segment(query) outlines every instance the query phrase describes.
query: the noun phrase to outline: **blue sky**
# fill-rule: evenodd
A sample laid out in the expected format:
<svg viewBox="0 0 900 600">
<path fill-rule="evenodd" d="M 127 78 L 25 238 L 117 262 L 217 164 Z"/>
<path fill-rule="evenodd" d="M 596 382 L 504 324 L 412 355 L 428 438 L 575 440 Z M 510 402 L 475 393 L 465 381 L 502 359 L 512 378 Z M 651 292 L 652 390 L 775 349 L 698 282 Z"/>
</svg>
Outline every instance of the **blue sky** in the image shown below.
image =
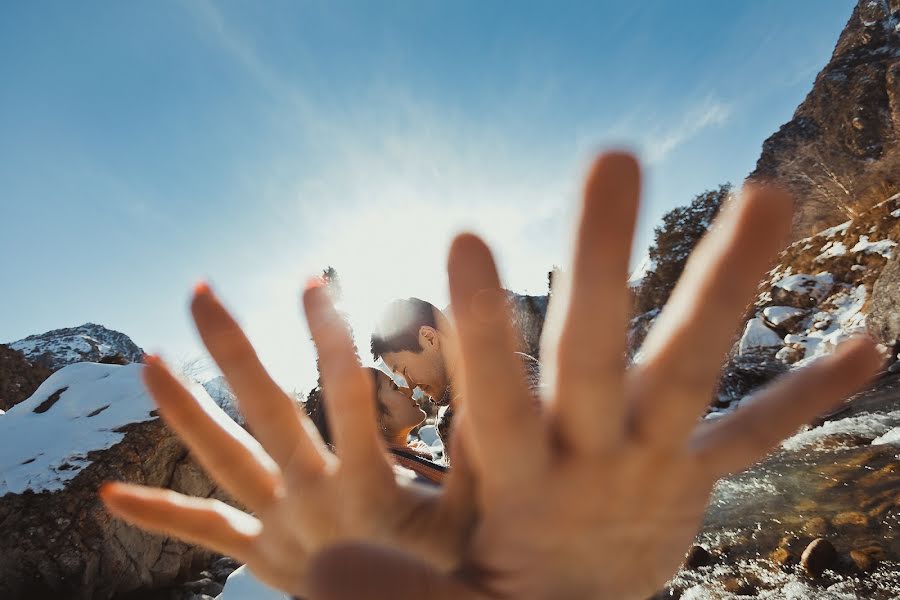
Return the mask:
<svg viewBox="0 0 900 600">
<path fill-rule="evenodd" d="M 125 332 L 139 344 L 177 362 L 201 353 L 185 307 L 190 288 L 197 279 L 208 278 L 241 319 L 277 379 L 286 387 L 307 389 L 314 380 L 314 359 L 298 306 L 298 292 L 305 278 L 333 264 L 345 280 L 345 308 L 361 338 L 380 307 L 392 297 L 415 295 L 446 305 L 445 253 L 454 231 L 473 228 L 493 243 L 510 288 L 542 294 L 548 268 L 565 262 L 573 208 L 586 165 L 598 148 L 625 145 L 645 159 L 645 202 L 634 253 L 639 261 L 662 213 L 723 182 L 739 182 L 752 170 L 764 139 L 787 121 L 828 59 L 854 4 L 850 1 L 646 2 L 224 2 L 163 0 L 156 2 L 19 2 L 0 8 L 0 282 L 0 342 L 91 320 Z"/>
</svg>

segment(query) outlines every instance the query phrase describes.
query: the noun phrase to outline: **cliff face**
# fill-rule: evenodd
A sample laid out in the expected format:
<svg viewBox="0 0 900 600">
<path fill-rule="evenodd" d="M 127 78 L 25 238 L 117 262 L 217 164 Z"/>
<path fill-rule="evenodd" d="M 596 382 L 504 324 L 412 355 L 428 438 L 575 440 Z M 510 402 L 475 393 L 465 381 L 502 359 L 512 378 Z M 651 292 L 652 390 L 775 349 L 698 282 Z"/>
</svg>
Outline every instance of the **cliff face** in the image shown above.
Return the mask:
<svg viewBox="0 0 900 600">
<path fill-rule="evenodd" d="M 795 224 L 795 238 L 803 237 L 856 216 L 863 210 L 900 188 L 900 0 L 860 0 L 842 33 L 829 62 L 817 77 L 813 87 L 790 121 L 764 142 L 761 156 L 750 178 L 774 178 L 791 189 L 799 200 Z"/>
</svg>

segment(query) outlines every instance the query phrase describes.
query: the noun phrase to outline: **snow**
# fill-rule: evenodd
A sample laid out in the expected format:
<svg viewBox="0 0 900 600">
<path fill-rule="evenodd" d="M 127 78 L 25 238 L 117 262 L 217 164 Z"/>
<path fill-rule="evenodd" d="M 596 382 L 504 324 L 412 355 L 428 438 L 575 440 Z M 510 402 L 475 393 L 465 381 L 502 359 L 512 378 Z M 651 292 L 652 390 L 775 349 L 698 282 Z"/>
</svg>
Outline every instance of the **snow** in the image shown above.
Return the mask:
<svg viewBox="0 0 900 600">
<path fill-rule="evenodd" d="M 0 410 L 0 416 L 4 415 L 5 413 L 5 411 L 1 409 Z"/>
<path fill-rule="evenodd" d="M 84 355 L 88 354 L 96 347 L 101 354 L 113 354 L 111 347 L 89 336 L 85 335 L 68 338 L 63 342 L 57 341 L 48 348 L 47 341 L 40 339 L 22 340 L 9 344 L 10 348 L 19 351 L 27 357 L 39 355 L 45 352 L 50 352 L 61 362 L 68 364 L 82 360 Z"/>
<path fill-rule="evenodd" d="M 853 221 L 849 220 L 830 228 L 824 230 L 817 234 L 817 237 L 822 237 L 829 238 L 834 236 L 839 233 L 845 233 Z"/>
<path fill-rule="evenodd" d="M 438 434 L 435 425 L 427 425 L 421 427 L 418 431 L 418 435 L 421 440 L 425 443 L 430 446 L 439 440 Z"/>
<path fill-rule="evenodd" d="M 821 262 L 830 258 L 846 255 L 847 249 L 843 242 L 837 241 L 829 241 L 820 249 L 821 253 L 815 259 L 816 262 Z"/>
<path fill-rule="evenodd" d="M 750 351 L 761 348 L 777 347 L 782 345 L 783 341 L 781 337 L 769 328 L 761 317 L 754 317 L 747 322 L 739 343 L 739 353 L 744 354 Z"/>
<path fill-rule="evenodd" d="M 866 288 L 862 284 L 834 295 L 830 301 L 834 309 L 827 314 L 829 318 L 822 328 L 808 331 L 806 335 L 790 335 L 785 337 L 785 342 L 798 344 L 803 347 L 805 351 L 804 358 L 793 364 L 798 368 L 804 366 L 819 357 L 832 353 L 839 344 L 856 334 L 865 332 L 865 321 L 866 315 L 861 311 L 866 299 Z M 817 321 L 818 312 L 812 320 Z"/>
<path fill-rule="evenodd" d="M 202 383 L 202 386 L 207 393 L 224 412 L 234 421 L 242 425 L 244 424 L 244 419 L 238 408 L 238 403 L 236 397 L 228 385 L 224 376 L 219 376 Z"/>
<path fill-rule="evenodd" d="M 850 251 L 856 253 L 861 252 L 865 254 L 879 254 L 887 258 L 891 258 L 893 250 L 897 243 L 888 239 L 871 242 L 869 241 L 868 236 L 861 235 L 857 244 Z"/>
<path fill-rule="evenodd" d="M 156 407 L 141 381 L 142 364 L 112 365 L 93 363 L 77 363 L 61 369 L 49 377 L 30 398 L 9 409 L 0 421 L 0 496 L 11 493 L 56 491 L 62 489 L 90 463 L 89 453 L 110 448 L 121 441 L 126 435 L 118 430 L 129 424 L 148 421 L 158 418 L 152 414 Z M 190 388 L 201 404 L 211 405 L 213 401 L 198 384 Z M 223 423 L 223 427 L 238 427 L 231 422 Z"/>
<path fill-rule="evenodd" d="M 10 348 L 20 351 L 31 361 L 40 359 L 52 369 L 58 369 L 64 366 L 84 361 L 95 362 L 104 357 L 121 355 L 130 362 L 140 362 L 144 353 L 127 335 L 93 323 L 87 323 L 76 327 L 59 329 L 32 336 L 7 344 Z"/>
<path fill-rule="evenodd" d="M 130 423 L 146 421 L 157 418 L 150 414 L 155 407 L 140 379 L 141 365 L 120 366 L 91 363 L 78 363 L 59 370 L 46 380 L 30 398 L 10 409 L 0 422 L 0 496 L 10 493 L 53 491 L 61 489 L 92 461 L 86 457 L 89 452 L 106 449 L 121 441 L 125 434 L 115 431 Z M 57 393 L 59 399 L 47 409 L 45 402 Z"/>
<path fill-rule="evenodd" d="M 832 273 L 824 272 L 816 275 L 800 274 L 788 275 L 776 282 L 774 286 L 789 292 L 800 293 L 808 293 L 812 296 L 818 295 L 820 300 L 834 284 Z"/>
<path fill-rule="evenodd" d="M 291 600 L 288 595 L 265 584 L 256 578 L 245 564 L 232 572 L 227 579 L 222 593 L 218 596 L 216 600 Z"/>
<path fill-rule="evenodd" d="M 889 444 L 896 444 L 900 445 L 900 426 L 897 426 L 881 435 L 872 441 L 872 445 Z"/>
<path fill-rule="evenodd" d="M 806 313 L 802 309 L 785 306 L 771 306 L 766 308 L 762 311 L 766 321 L 767 321 L 776 327 L 789 320 Z"/>
</svg>

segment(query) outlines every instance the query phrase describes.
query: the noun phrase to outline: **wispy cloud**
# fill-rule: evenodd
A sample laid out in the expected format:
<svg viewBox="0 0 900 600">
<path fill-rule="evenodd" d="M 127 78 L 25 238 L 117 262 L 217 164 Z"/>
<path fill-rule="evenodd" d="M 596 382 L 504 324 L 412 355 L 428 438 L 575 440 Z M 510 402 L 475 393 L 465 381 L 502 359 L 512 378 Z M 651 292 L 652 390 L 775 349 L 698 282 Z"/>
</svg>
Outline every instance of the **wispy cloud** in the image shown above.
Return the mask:
<svg viewBox="0 0 900 600">
<path fill-rule="evenodd" d="M 647 137 L 644 150 L 646 159 L 649 164 L 656 164 L 662 162 L 677 148 L 697 136 L 706 129 L 724 124 L 732 114 L 732 107 L 728 104 L 716 99 L 708 97 L 699 104 L 686 112 L 680 121 L 673 126 L 661 128 Z"/>
<path fill-rule="evenodd" d="M 312 107 L 298 86 L 282 76 L 265 61 L 247 36 L 229 22 L 226 17 L 211 0 L 196 0 L 185 3 L 185 7 L 195 16 L 201 26 L 205 28 L 224 52 L 243 68 L 248 75 L 274 100 L 290 104 L 292 110 L 297 112 L 296 116 L 307 117 L 307 121 L 312 121 Z"/>
<path fill-rule="evenodd" d="M 243 279 L 229 295 L 272 374 L 288 387 L 308 387 L 316 379 L 314 350 L 298 317 L 297 293 L 304 278 L 332 265 L 341 276 L 344 295 L 341 307 L 350 320 L 359 347 L 364 355 L 371 327 L 383 306 L 396 297 L 419 296 L 444 307 L 449 301 L 446 278 L 446 253 L 453 236 L 462 229 L 481 233 L 494 248 L 507 284 L 515 289 L 542 293 L 546 288 L 546 272 L 561 261 L 561 242 L 579 189 L 578 162 L 568 155 L 549 165 L 531 158 L 491 124 L 429 101 L 395 84 L 368 90 L 353 109 L 340 112 L 308 102 L 301 90 L 264 60 L 239 28 L 209 2 L 198 2 L 197 15 L 224 52 L 276 100 L 287 96 L 289 103 L 273 102 L 274 119 L 316 149 L 316 156 L 309 156 L 306 147 L 280 146 L 241 177 L 253 186 L 254 205 L 278 214 L 270 231 L 253 233 L 271 259 L 250 273 L 231 273 L 231 280 Z"/>
</svg>

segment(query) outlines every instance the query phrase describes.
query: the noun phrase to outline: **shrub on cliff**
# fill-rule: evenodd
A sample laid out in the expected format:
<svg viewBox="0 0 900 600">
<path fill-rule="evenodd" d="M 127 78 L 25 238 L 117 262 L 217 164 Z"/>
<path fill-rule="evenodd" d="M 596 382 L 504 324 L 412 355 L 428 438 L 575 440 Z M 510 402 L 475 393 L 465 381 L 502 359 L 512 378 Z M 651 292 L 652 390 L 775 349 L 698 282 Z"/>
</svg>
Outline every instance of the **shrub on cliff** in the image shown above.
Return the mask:
<svg viewBox="0 0 900 600">
<path fill-rule="evenodd" d="M 635 313 L 639 315 L 662 307 L 666 302 L 683 270 L 689 256 L 700 239 L 709 228 L 724 201 L 731 192 L 731 184 L 725 184 L 714 190 L 709 190 L 696 196 L 688 205 L 675 208 L 664 215 L 662 222 L 654 231 L 654 241 L 649 250 L 651 265 L 635 293 Z"/>
</svg>

